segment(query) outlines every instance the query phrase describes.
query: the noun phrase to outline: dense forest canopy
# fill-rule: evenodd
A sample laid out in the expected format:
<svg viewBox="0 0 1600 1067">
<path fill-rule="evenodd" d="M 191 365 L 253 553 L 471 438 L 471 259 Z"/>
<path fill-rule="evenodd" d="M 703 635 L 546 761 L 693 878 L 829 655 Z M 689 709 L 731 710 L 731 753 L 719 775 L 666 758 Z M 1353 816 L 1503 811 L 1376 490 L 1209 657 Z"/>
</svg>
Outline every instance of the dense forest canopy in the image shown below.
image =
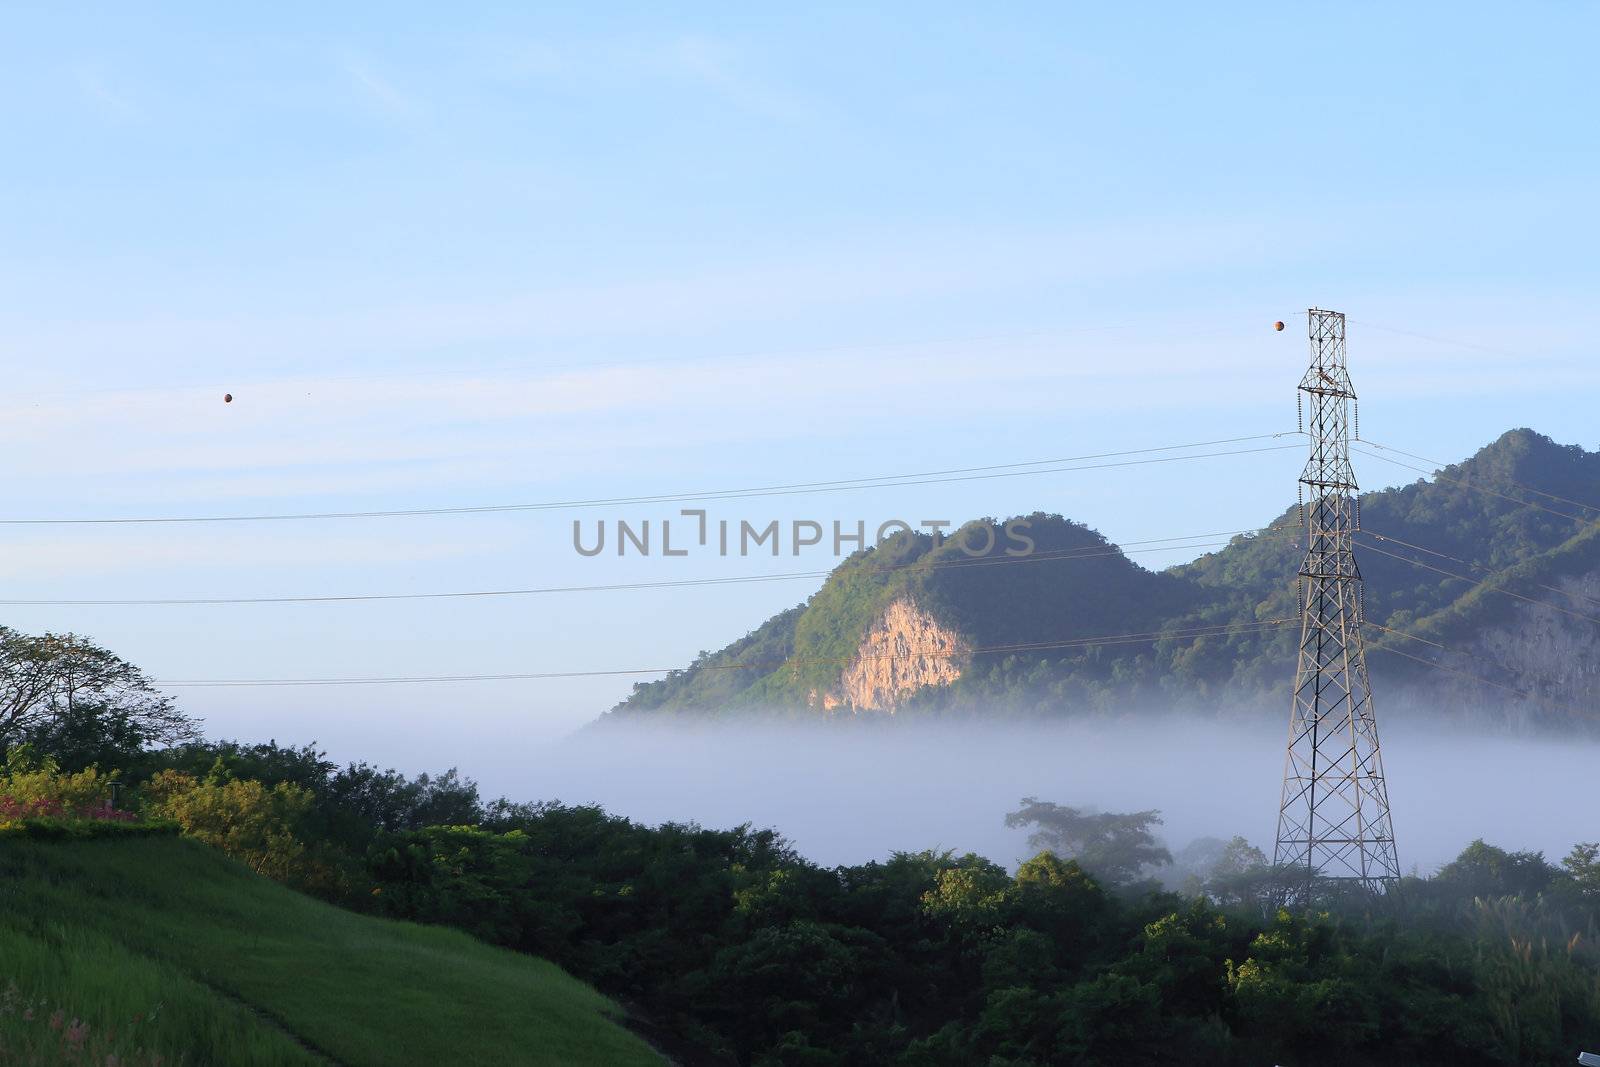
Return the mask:
<svg viewBox="0 0 1600 1067">
<path fill-rule="evenodd" d="M 684 1064 L 944 1067 L 1214 1063 L 1506 1065 L 1570 1060 L 1572 1050 L 1600 1042 L 1600 844 L 1579 844 L 1561 863 L 1475 841 L 1433 878 L 1409 877 L 1388 897 L 1333 893 L 1311 912 L 1282 910 L 1285 887 L 1303 875 L 1274 868 L 1245 839 L 1197 842 L 1173 856 L 1159 839 L 1159 812 L 1091 812 L 1028 796 L 1005 820 L 1032 831 L 1036 854 L 1011 869 L 976 855 L 923 850 L 830 869 L 805 860 L 774 830 L 640 824 L 590 806 L 484 802 L 474 784 L 453 772 L 414 779 L 360 763 L 339 768 L 313 746 L 197 742 L 131 754 L 126 769 L 74 765 L 69 752 L 13 746 L 0 773 L 0 882 L 14 872 L 4 838 L 173 831 L 220 849 L 260 874 L 359 911 L 457 928 L 485 941 L 549 958 L 627 1004 L 645 1036 Z M 122 783 L 121 810 L 109 808 L 109 782 Z"/>
</svg>

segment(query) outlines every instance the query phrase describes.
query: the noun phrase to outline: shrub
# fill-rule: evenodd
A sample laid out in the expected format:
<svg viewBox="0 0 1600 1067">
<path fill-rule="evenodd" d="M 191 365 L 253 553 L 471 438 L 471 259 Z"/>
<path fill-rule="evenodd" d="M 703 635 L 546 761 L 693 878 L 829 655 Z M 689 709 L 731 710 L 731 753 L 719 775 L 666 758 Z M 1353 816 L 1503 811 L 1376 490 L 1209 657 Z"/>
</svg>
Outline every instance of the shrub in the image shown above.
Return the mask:
<svg viewBox="0 0 1600 1067">
<path fill-rule="evenodd" d="M 313 875 L 305 844 L 297 834 L 298 825 L 312 806 L 312 796 L 307 790 L 283 781 L 270 788 L 254 780 L 200 781 L 188 774 L 167 770 L 153 777 L 143 789 L 147 815 L 177 823 L 183 834 L 205 842 L 238 859 L 258 873 L 293 884 L 303 883 Z"/>
<path fill-rule="evenodd" d="M 8 753 L 6 764 L 0 774 L 0 831 L 13 832 L 30 828 L 65 828 L 83 824 L 131 824 L 140 821 L 136 814 L 116 809 L 110 800 L 117 773 L 104 774 L 92 767 L 76 773 L 62 773 L 52 759 L 36 759 L 27 746 L 19 746 Z"/>
</svg>

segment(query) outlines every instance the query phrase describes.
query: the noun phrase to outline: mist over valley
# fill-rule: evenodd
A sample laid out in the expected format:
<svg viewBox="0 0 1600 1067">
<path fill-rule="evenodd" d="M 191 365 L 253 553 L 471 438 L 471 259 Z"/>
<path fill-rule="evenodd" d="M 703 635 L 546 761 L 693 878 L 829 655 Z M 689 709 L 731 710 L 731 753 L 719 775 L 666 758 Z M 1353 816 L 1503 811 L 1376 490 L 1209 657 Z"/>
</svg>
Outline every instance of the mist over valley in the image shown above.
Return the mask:
<svg viewBox="0 0 1600 1067">
<path fill-rule="evenodd" d="M 921 848 L 969 851 L 1010 866 L 1031 855 L 1024 831 L 1005 828 L 1003 818 L 1025 796 L 1116 813 L 1159 808 L 1164 822 L 1159 832 L 1174 855 L 1198 838 L 1243 836 L 1271 855 L 1283 757 L 1284 727 L 1280 721 L 1209 722 L 1154 713 L 1111 723 L 1019 724 L 1012 722 L 717 725 L 606 724 L 512 762 L 491 759 L 481 775 L 491 794 L 595 804 L 644 823 L 695 822 L 711 828 L 748 824 L 779 830 L 808 858 L 825 865 L 862 863 Z M 1459 729 L 1446 714 L 1383 706 L 1383 750 L 1402 866 L 1428 875 L 1478 837 L 1509 849 L 1542 851 L 1553 860 L 1597 834 L 1595 785 L 1600 741 L 1520 737 Z"/>
</svg>

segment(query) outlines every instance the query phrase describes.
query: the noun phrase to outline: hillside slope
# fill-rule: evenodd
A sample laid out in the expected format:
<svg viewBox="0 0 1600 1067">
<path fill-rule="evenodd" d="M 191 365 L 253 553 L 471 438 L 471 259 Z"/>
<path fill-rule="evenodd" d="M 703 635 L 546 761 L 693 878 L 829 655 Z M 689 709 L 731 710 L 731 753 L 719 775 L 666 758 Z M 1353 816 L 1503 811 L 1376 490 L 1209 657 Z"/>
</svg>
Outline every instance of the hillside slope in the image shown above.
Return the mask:
<svg viewBox="0 0 1600 1067">
<path fill-rule="evenodd" d="M 1230 712 L 1280 709 L 1295 662 L 1296 573 L 1302 554 L 1298 508 L 1289 507 L 1253 535 L 1163 573 L 1140 568 L 1088 527 L 1051 515 L 1027 515 L 1034 551 L 1023 560 L 1005 556 L 1004 523 L 980 519 L 943 544 L 907 533 L 844 560 L 810 601 L 776 617 L 742 640 L 659 682 L 639 686 L 610 718 L 663 713 L 722 715 L 759 710 L 811 715 L 880 712 L 903 714 L 1069 715 L 1154 708 Z M 1366 579 L 1373 679 L 1408 708 L 1428 701 L 1508 724 L 1600 728 L 1600 713 L 1585 712 L 1600 654 L 1600 508 L 1579 501 L 1600 501 L 1600 456 L 1523 429 L 1508 432 L 1467 460 L 1402 487 L 1363 494 L 1358 554 Z M 1400 653 L 1420 653 L 1451 669 L 1468 668 L 1531 699 L 1432 669 Z M 1175 631 L 1185 636 L 1089 643 L 1090 638 Z M 958 542 L 982 544 L 991 533 L 995 543 L 979 558 L 970 558 Z M 1363 469 L 1390 469 L 1373 454 L 1361 458 Z M 1394 629 L 1437 642 L 1420 647 Z"/>
<path fill-rule="evenodd" d="M 656 1064 L 663 1061 L 618 1022 L 619 1010 L 606 998 L 546 961 L 490 947 L 454 931 L 364 917 L 302 896 L 256 875 L 205 846 L 170 836 L 69 842 L 0 841 L 0 1063 L 115 1062 L 125 1065 L 163 1064 L 293 1065 L 312 1064 Z"/>
</svg>

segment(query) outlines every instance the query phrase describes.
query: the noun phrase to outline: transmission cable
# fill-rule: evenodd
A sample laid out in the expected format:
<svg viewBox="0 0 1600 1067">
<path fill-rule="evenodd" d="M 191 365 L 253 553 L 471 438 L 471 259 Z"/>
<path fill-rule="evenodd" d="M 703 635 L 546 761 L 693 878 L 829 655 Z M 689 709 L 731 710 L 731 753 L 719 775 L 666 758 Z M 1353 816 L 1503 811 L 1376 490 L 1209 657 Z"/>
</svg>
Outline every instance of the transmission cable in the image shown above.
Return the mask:
<svg viewBox="0 0 1600 1067">
<path fill-rule="evenodd" d="M 767 669 L 799 664 L 827 664 L 842 668 L 848 664 L 837 660 L 801 657 L 720 664 L 696 664 L 681 668 L 643 668 L 529 673 L 333 678 L 224 679 L 155 680 L 153 684 L 171 688 L 317 686 L 384 684 L 419 684 L 494 681 L 538 680 L 664 674 L 677 677 L 708 671 Z M 1282 618 L 1231 624 L 1215 624 L 1170 630 L 1098 636 L 1059 641 L 1022 643 L 966 648 L 955 647 L 911 653 L 887 653 L 853 657 L 849 662 L 961 657 L 967 655 L 1030 652 L 1195 639 L 1235 634 L 1250 635 L 1267 632 L 1298 619 Z"/>
<path fill-rule="evenodd" d="M 579 508 L 770 497 L 985 480 L 1173 462 L 1279 451 L 1299 447 L 1291 444 L 1155 457 L 1151 453 L 1301 435 L 1296 430 L 1276 433 L 1072 457 L 865 478 L 717 490 L 529 503 L 360 511 L 194 516 L 143 516 L 92 518 L 0 518 L 0 525 L 126 525 L 383 518 L 563 510 Z M 1083 461 L 1141 455 L 1148 458 L 1091 464 Z M 1063 463 L 1078 464 L 1073 466 L 1044 466 Z M 1014 468 L 1039 467 L 1030 471 Z"/>
<path fill-rule="evenodd" d="M 834 572 L 829 569 L 750 575 L 583 585 L 434 592 L 371 594 L 326 594 L 271 596 L 98 599 L 0 599 L 0 606 L 55 607 L 191 606 L 379 602 L 518 597 L 524 596 L 747 584 L 825 578 Z M 918 560 L 881 566 L 878 570 L 901 570 L 920 566 L 939 570 L 1086 559 L 1221 547 L 1231 541 L 1195 541 L 1203 537 L 1252 535 L 1258 539 L 1281 537 L 1298 529 L 1270 528 L 1128 542 L 1124 545 L 1154 545 L 1158 547 L 1137 548 L 1113 545 L 1104 549 L 1067 549 L 1010 557 L 977 557 L 930 562 Z"/>
<path fill-rule="evenodd" d="M 1407 541 L 1394 536 L 1363 529 L 1355 532 L 1383 541 L 1401 545 L 1408 548 L 1457 563 L 1491 575 L 1501 572 L 1495 568 Z M 1573 599 L 1600 605 L 1600 598 L 1594 597 L 1538 582 L 1529 581 L 1529 585 Z"/>
<path fill-rule="evenodd" d="M 1571 515 L 1559 510 L 1537 502 L 1520 499 L 1487 487 L 1446 475 L 1436 470 L 1430 471 L 1381 454 L 1363 449 L 1357 449 L 1357 453 L 1431 477 L 1439 481 L 1447 482 L 1513 503 L 1519 506 L 1532 508 L 1558 516 L 1569 521 L 1584 523 L 1593 521 L 1584 517 Z M 1565 501 L 1586 508 L 1590 506 L 1570 501 Z"/>
<path fill-rule="evenodd" d="M 1524 358 L 1524 354 L 1467 341 L 1428 334 L 1382 325 L 1365 320 L 1347 319 L 1347 323 L 1381 331 L 1447 345 L 1451 345 L 1497 355 L 1510 356 L 1519 359 Z"/>
<path fill-rule="evenodd" d="M 1513 591 L 1502 586 L 1494 585 L 1486 581 L 1479 581 L 1463 575 L 1368 544 L 1367 550 L 1411 564 L 1457 580 L 1466 582 L 1473 587 L 1480 587 L 1595 624 L 1600 624 L 1600 618 L 1576 611 Z"/>
<path fill-rule="evenodd" d="M 1380 644 L 1372 647 L 1372 651 L 1382 652 L 1402 657 L 1435 669 L 1453 674 L 1482 685 L 1493 687 L 1585 717 L 1593 715 L 1593 709 L 1586 709 L 1559 701 L 1553 700 L 1538 693 L 1496 681 L 1422 657 L 1410 654 L 1390 645 Z M 1394 635 L 1423 643 L 1455 655 L 1467 655 L 1430 640 L 1369 621 L 1365 624 Z M 1510 670 L 1503 664 L 1495 663 L 1502 669 Z"/>
<path fill-rule="evenodd" d="M 1521 490 L 1584 509 L 1588 511 L 1600 512 L 1600 508 L 1586 503 L 1568 498 L 1522 483 L 1506 478 L 1506 483 Z M 1374 448 L 1404 456 L 1434 465 L 1439 469 L 1455 465 L 1403 450 L 1392 446 L 1379 443 L 1363 437 L 1358 443 Z"/>
</svg>

